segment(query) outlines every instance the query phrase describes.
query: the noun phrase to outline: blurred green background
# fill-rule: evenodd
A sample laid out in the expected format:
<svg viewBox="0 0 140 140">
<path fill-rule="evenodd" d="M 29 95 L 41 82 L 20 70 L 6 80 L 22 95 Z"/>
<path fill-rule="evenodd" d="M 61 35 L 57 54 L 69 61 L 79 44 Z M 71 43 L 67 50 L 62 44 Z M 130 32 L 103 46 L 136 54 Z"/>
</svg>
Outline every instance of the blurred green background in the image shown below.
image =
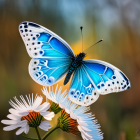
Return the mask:
<svg viewBox="0 0 140 140">
<path fill-rule="evenodd" d="M 140 1 L 138 0 L 0 0 L 0 92 L 1 90 L 0 99 L 0 120 L 6 119 L 10 106 L 8 102 L 11 99 L 16 96 L 34 93 L 42 94 L 41 91 L 42 86 L 39 85 L 32 80 L 28 72 L 28 65 L 31 58 L 27 55 L 26 49 L 18 31 L 19 24 L 24 21 L 29 21 L 37 23 L 51 30 L 68 42 L 77 55 L 82 49 L 80 26 L 83 26 L 83 38 L 84 50 L 99 40 L 103 38 L 104 41 L 93 47 L 88 50 L 86 59 L 99 59 L 113 64 L 125 73 L 131 82 L 132 87 L 128 90 L 120 93 L 114 93 L 99 97 L 99 98 L 95 103 L 91 105 L 91 109 L 101 127 L 101 129 L 104 134 L 104 140 L 140 140 Z M 48 139 L 56 140 L 80 140 L 83 138 L 74 136 L 60 130 L 56 130 L 53 134 L 48 137 Z M 6 132 L 2 130 L 5 125 L 0 123 L 0 140 L 24 140 L 24 137 L 15 135 L 15 131 Z M 35 131 L 31 128 L 29 135 L 36 137 Z M 62 87 L 65 89 L 69 87 L 69 85 Z M 57 121 L 54 118 L 52 125 Z M 46 132 L 41 131 L 41 136 Z M 63 79 L 62 81 L 59 85 L 63 83 Z"/>
</svg>

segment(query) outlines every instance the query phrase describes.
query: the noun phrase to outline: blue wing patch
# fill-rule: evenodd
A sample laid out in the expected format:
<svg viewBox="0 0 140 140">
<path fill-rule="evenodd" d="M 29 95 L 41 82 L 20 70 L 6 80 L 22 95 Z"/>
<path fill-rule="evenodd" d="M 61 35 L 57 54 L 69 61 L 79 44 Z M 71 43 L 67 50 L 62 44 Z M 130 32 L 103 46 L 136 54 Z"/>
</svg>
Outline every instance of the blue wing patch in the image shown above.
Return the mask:
<svg viewBox="0 0 140 140">
<path fill-rule="evenodd" d="M 71 100 L 76 103 L 84 106 L 87 106 L 93 103 L 99 98 L 99 94 L 96 92 L 95 88 L 87 74 L 87 72 L 85 71 L 83 66 L 82 66 L 78 68 L 77 69 L 75 73 L 74 73 L 70 88 L 68 95 L 70 99 Z"/>
<path fill-rule="evenodd" d="M 34 81 L 35 81 L 40 84 L 44 86 L 48 86 L 52 85 L 61 79 L 66 72 L 68 71 L 70 63 L 71 63 L 71 59 L 59 59 L 55 58 L 53 59 L 49 58 L 44 59 L 40 58 L 36 58 L 32 59 L 29 65 L 29 72 Z"/>
<path fill-rule="evenodd" d="M 68 44 L 61 38 L 51 31 L 37 24 L 30 22 L 24 22 L 19 25 L 19 30 L 22 38 L 24 42 L 28 53 L 29 53 L 30 57 L 35 58 L 65 58 L 69 57 L 71 58 L 75 57 L 74 53 Z"/>
<path fill-rule="evenodd" d="M 68 95 L 70 99 L 74 102 L 85 106 L 89 105 L 93 103 L 99 98 L 99 94 L 100 94 L 104 95 L 109 93 L 122 91 L 127 89 L 131 87 L 130 82 L 126 76 L 118 69 L 112 65 L 106 62 L 101 61 L 97 60 L 84 60 L 82 66 L 76 70 L 76 71 L 74 74 L 71 85 Z M 78 96 L 77 94 L 78 92 Z"/>
</svg>

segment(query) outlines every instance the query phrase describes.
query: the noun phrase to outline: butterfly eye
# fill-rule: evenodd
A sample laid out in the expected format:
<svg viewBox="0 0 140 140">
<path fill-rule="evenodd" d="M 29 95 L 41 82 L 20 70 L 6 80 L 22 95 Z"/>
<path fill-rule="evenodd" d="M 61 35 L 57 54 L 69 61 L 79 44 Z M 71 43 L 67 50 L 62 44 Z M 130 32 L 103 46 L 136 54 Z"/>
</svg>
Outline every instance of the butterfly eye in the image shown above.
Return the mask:
<svg viewBox="0 0 140 140">
<path fill-rule="evenodd" d="M 96 95 L 96 92 L 93 94 Z"/>
<path fill-rule="evenodd" d="M 33 40 L 35 40 L 35 37 L 33 37 Z"/>
</svg>

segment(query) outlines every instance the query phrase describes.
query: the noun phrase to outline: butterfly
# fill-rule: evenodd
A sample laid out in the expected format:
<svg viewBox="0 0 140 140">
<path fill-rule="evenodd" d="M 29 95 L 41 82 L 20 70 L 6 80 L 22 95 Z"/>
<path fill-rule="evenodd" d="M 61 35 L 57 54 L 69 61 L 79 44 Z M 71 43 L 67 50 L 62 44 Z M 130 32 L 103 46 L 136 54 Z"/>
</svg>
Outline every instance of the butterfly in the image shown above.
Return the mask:
<svg viewBox="0 0 140 140">
<path fill-rule="evenodd" d="M 60 37 L 48 29 L 42 26 L 32 22 L 22 22 L 19 26 L 19 31 L 22 38 L 25 44 L 28 54 L 32 58 L 29 64 L 29 73 L 33 80 L 39 84 L 45 86 L 50 86 L 58 82 L 62 78 L 66 75 L 64 82 L 64 85 L 67 84 L 72 75 L 72 78 L 69 91 L 68 96 L 70 100 L 77 104 L 85 106 L 91 105 L 93 103 L 98 99 L 100 94 L 104 95 L 109 93 L 123 91 L 130 88 L 131 86 L 130 82 L 123 72 L 114 66 L 106 62 L 99 60 L 92 59 L 86 60 L 82 60 L 85 56 L 84 52 L 80 53 L 76 56 L 70 46 Z"/>
</svg>

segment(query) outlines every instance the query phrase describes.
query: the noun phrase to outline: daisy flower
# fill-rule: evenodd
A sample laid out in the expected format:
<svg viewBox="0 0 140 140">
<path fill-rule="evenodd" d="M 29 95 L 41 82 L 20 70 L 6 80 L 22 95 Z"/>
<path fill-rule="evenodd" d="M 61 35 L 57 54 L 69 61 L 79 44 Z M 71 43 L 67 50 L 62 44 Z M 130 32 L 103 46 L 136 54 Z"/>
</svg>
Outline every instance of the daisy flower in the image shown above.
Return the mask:
<svg viewBox="0 0 140 140">
<path fill-rule="evenodd" d="M 50 89 L 49 90 L 45 87 L 44 86 L 42 91 L 43 93 L 46 97 L 46 101 L 49 102 L 50 102 L 50 107 L 51 111 L 52 111 L 56 114 L 62 110 L 59 104 L 60 103 L 64 101 L 66 98 L 67 100 L 67 90 L 66 90 L 62 93 L 61 94 L 62 88 L 61 86 L 58 90 L 58 85 L 57 85 L 55 90 L 54 92 L 53 86 L 48 88 Z M 51 89 L 52 87 L 52 91 Z"/>
<path fill-rule="evenodd" d="M 47 88 L 43 88 L 42 92 L 43 92 L 44 96 L 45 94 L 47 99 L 51 100 L 56 106 L 60 108 L 59 110 L 61 111 L 61 115 L 58 119 L 58 126 L 64 131 L 77 135 L 81 133 L 82 138 L 85 140 L 102 140 L 103 138 L 103 134 L 100 129 L 100 127 L 97 123 L 97 121 L 92 113 L 85 113 L 91 109 L 88 107 L 80 106 L 76 104 L 71 102 L 66 94 L 66 92 L 65 90 L 62 94 L 61 92 L 62 88 L 60 86 L 59 90 L 57 85 L 55 92 L 53 92 L 53 89 L 51 90 L 50 86 L 48 91 Z M 55 109 L 51 110 L 54 111 Z M 58 92 L 57 90 L 58 88 Z"/>
<path fill-rule="evenodd" d="M 20 102 L 15 96 L 14 98 L 15 102 L 14 103 L 11 99 L 10 101 L 10 105 L 14 108 L 9 109 L 10 114 L 6 116 L 11 120 L 4 120 L 0 121 L 4 124 L 9 125 L 9 126 L 4 127 L 3 130 L 8 131 L 13 130 L 19 127 L 21 128 L 16 131 L 16 135 L 18 135 L 24 132 L 26 135 L 29 131 L 29 127 L 33 127 L 36 128 L 38 127 L 46 131 L 48 131 L 49 128 L 51 128 L 51 126 L 48 120 L 52 120 L 53 116 L 54 118 L 54 113 L 49 111 L 47 111 L 50 107 L 50 103 L 46 102 L 42 104 L 41 104 L 43 99 L 42 96 L 36 95 L 34 101 L 33 99 L 33 95 L 32 93 L 32 97 L 26 95 L 27 102 L 22 95 L 21 97 L 20 95 Z"/>
</svg>

